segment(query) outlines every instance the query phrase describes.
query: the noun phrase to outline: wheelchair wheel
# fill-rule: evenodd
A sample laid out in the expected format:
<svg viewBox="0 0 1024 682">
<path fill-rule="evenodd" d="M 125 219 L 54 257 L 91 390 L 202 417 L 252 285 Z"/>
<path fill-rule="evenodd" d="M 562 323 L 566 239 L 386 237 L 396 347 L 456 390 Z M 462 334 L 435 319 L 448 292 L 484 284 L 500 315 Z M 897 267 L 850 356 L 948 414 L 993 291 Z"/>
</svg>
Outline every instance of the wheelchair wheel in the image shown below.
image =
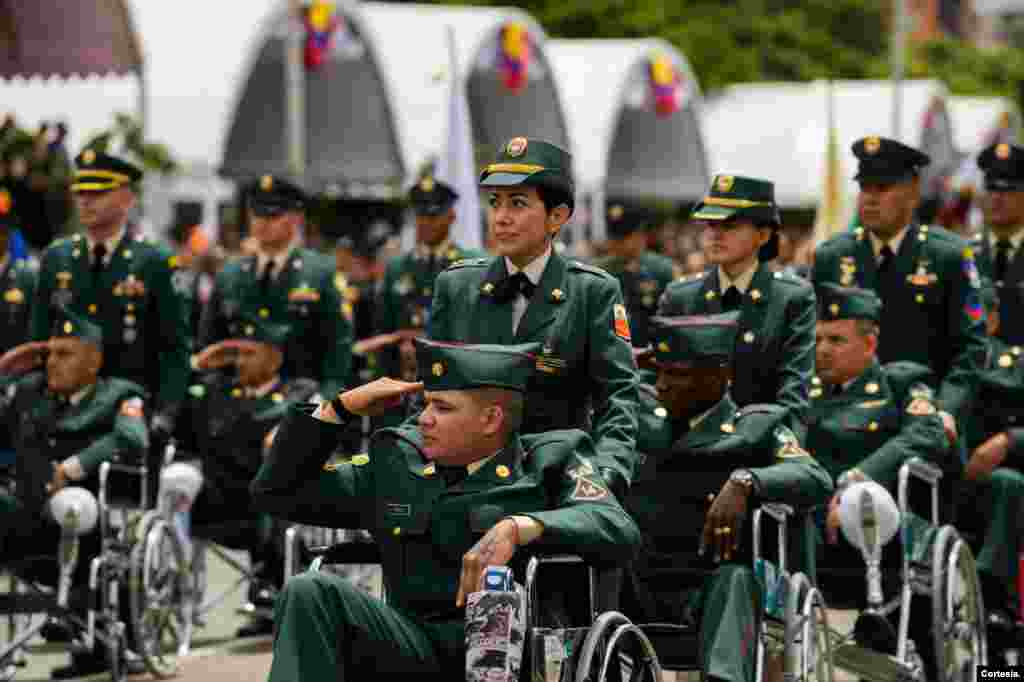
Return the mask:
<svg viewBox="0 0 1024 682">
<path fill-rule="evenodd" d="M 622 614 L 612 611 L 598 617 L 588 633 L 580 652 L 575 675 L 576 682 L 660 682 L 661 671 L 656 652 L 643 631 Z"/>
<path fill-rule="evenodd" d="M 789 580 L 785 619 L 785 679 L 797 682 L 831 682 L 834 674 L 832 662 L 831 639 L 826 606 L 823 596 L 804 573 L 796 573 Z"/>
<path fill-rule="evenodd" d="M 952 526 L 944 526 L 939 532 L 932 549 L 932 630 L 934 639 L 935 661 L 940 682 L 964 682 L 976 679 L 977 667 L 987 664 L 987 644 L 986 619 L 980 585 L 973 555 L 967 545 Z"/>
<path fill-rule="evenodd" d="M 162 519 L 155 519 L 145 534 L 144 540 L 133 547 L 130 561 L 131 615 L 141 658 L 152 674 L 160 679 L 170 677 L 178 673 L 178 653 L 187 649 L 191 635 L 191 616 L 183 611 L 183 606 L 191 597 L 190 580 L 184 551 L 173 528 Z"/>
</svg>

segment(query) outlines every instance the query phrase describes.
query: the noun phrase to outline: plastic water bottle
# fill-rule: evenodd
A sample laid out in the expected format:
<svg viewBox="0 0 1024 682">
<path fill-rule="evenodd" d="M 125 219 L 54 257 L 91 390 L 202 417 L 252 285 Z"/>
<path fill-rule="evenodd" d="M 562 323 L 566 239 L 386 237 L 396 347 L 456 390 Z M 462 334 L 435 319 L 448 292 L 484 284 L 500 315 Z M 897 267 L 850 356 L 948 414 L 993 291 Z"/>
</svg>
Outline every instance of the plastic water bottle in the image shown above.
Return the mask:
<svg viewBox="0 0 1024 682">
<path fill-rule="evenodd" d="M 525 635 L 523 592 L 514 582 L 512 571 L 508 568 L 494 566 L 484 570 L 483 590 L 468 595 L 466 611 L 466 682 L 514 682 L 519 679 Z"/>
</svg>

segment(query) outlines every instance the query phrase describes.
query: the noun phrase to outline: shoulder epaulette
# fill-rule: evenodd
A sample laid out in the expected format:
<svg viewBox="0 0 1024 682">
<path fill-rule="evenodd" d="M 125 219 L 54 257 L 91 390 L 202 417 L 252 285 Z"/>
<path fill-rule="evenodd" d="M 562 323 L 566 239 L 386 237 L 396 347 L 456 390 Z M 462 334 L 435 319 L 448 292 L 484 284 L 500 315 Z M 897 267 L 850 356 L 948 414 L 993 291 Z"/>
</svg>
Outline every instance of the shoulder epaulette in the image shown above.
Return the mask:
<svg viewBox="0 0 1024 682">
<path fill-rule="evenodd" d="M 568 260 L 568 268 L 571 270 L 587 272 L 599 276 L 614 279 L 613 275 L 601 268 L 578 260 Z"/>
<path fill-rule="evenodd" d="M 450 270 L 467 267 L 482 267 L 489 264 L 489 258 L 471 258 L 469 259 L 461 259 L 450 264 L 446 269 Z"/>
<path fill-rule="evenodd" d="M 691 284 L 703 281 L 708 275 L 710 271 L 703 271 L 703 272 L 684 275 L 674 280 L 670 285 L 684 285 Z"/>
<path fill-rule="evenodd" d="M 524 451 L 528 454 L 545 445 L 556 443 L 563 443 L 569 441 L 573 442 L 581 436 L 587 435 L 584 432 L 577 429 L 564 429 L 560 430 L 555 430 L 521 436 Z"/>
<path fill-rule="evenodd" d="M 735 416 L 736 419 L 740 419 L 746 416 L 757 414 L 762 414 L 776 416 L 780 416 L 785 414 L 787 408 L 774 404 L 766 403 L 764 404 L 750 404 L 743 407 L 738 410 Z"/>
</svg>

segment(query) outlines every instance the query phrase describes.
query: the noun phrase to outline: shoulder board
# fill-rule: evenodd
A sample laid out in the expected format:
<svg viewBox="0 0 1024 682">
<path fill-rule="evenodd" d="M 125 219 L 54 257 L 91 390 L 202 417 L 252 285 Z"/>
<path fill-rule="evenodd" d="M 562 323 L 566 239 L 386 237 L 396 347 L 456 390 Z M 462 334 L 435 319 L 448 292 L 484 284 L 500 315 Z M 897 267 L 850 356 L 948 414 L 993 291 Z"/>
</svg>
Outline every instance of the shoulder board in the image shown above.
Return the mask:
<svg viewBox="0 0 1024 682">
<path fill-rule="evenodd" d="M 809 288 L 813 288 L 809 281 L 795 274 L 787 272 L 777 271 L 773 273 L 773 279 L 780 282 L 784 282 L 788 284 L 799 286 L 805 286 Z"/>
<path fill-rule="evenodd" d="M 934 373 L 932 369 L 925 365 L 909 361 L 894 361 L 882 365 L 882 369 L 886 377 L 898 379 L 900 383 L 908 385 L 913 382 L 928 382 L 934 379 Z"/>
<path fill-rule="evenodd" d="M 703 281 L 709 274 L 709 271 L 702 271 L 704 272 L 684 275 L 674 280 L 670 285 L 681 285 L 692 284 Z"/>
<path fill-rule="evenodd" d="M 786 409 L 776 404 L 750 404 L 739 409 L 735 416 L 737 420 L 749 415 L 760 414 L 775 416 L 781 416 L 786 413 Z"/>
<path fill-rule="evenodd" d="M 448 266 L 448 270 L 466 267 L 483 267 L 488 265 L 490 259 L 486 258 L 472 258 L 468 259 L 463 259 L 455 261 Z"/>
<path fill-rule="evenodd" d="M 568 269 L 574 271 L 581 271 L 600 276 L 610 278 L 615 278 L 609 273 L 603 269 L 594 265 L 575 260 L 568 260 Z"/>
</svg>

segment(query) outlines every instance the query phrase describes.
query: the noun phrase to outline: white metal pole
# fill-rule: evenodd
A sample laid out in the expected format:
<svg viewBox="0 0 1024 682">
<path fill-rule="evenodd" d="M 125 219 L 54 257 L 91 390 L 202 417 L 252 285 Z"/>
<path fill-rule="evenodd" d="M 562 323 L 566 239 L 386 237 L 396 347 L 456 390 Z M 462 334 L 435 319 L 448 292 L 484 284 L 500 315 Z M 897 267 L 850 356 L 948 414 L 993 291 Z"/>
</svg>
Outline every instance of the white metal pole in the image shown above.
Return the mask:
<svg viewBox="0 0 1024 682">
<path fill-rule="evenodd" d="M 285 54 L 285 110 L 286 114 L 285 139 L 289 174 L 302 186 L 305 177 L 306 164 L 305 143 L 305 78 L 303 60 L 303 31 L 300 19 L 304 10 L 302 0 L 289 0 L 289 14 L 285 37 L 283 43 Z"/>
<path fill-rule="evenodd" d="M 902 83 L 904 76 L 905 68 L 906 34 L 908 21 L 906 0 L 894 0 L 893 30 L 891 44 L 891 74 L 893 93 L 891 131 L 892 137 L 897 140 L 901 139 L 902 129 Z"/>
</svg>

